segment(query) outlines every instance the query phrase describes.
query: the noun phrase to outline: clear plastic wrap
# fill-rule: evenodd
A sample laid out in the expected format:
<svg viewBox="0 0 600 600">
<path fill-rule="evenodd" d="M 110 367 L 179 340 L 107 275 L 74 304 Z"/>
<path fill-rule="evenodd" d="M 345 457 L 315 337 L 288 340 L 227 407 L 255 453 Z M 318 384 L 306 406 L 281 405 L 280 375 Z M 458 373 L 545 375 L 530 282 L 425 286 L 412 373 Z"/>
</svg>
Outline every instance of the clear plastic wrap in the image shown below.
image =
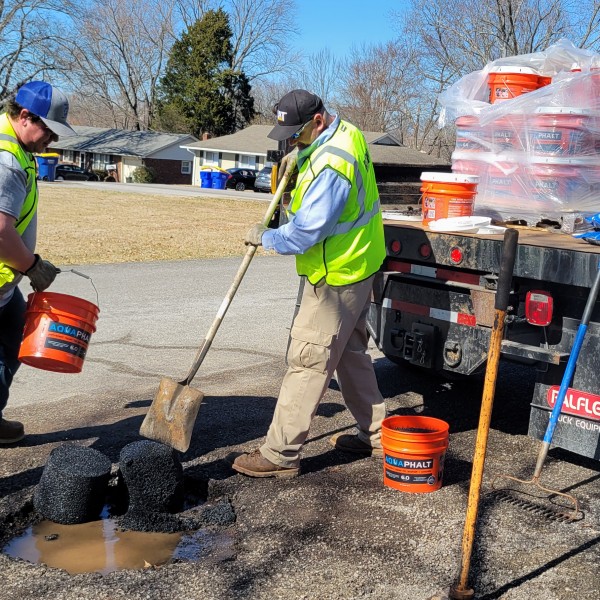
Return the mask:
<svg viewBox="0 0 600 600">
<path fill-rule="evenodd" d="M 504 221 L 519 220 L 534 224 L 545 219 L 559 221 L 565 232 L 572 232 L 584 215 L 600 212 L 600 55 L 577 48 L 564 39 L 543 52 L 505 58 L 492 62 L 482 70 L 464 77 L 439 96 L 443 108 L 440 125 L 454 121 L 456 128 L 456 148 L 452 155 L 453 172 L 480 176 L 474 212 Z"/>
</svg>

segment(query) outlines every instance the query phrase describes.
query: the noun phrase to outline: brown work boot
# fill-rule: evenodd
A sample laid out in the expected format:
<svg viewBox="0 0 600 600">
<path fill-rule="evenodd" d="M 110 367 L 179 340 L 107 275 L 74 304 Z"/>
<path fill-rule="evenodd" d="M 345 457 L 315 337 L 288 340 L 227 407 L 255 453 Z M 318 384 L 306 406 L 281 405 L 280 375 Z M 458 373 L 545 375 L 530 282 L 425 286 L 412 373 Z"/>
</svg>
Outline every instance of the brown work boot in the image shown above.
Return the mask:
<svg viewBox="0 0 600 600">
<path fill-rule="evenodd" d="M 338 450 L 345 452 L 369 456 L 383 456 L 383 449 L 380 447 L 374 447 L 360 440 L 357 434 L 346 434 L 338 433 L 330 438 L 330 443 Z"/>
<path fill-rule="evenodd" d="M 24 428 L 23 424 L 17 421 L 12 421 L 4 419 L 0 419 L 0 444 L 11 444 L 21 441 L 25 436 Z"/>
<path fill-rule="evenodd" d="M 259 449 L 255 449 L 250 453 L 240 455 L 234 461 L 232 465 L 233 469 L 250 477 L 266 477 L 289 478 L 296 477 L 299 472 L 299 468 L 287 468 L 278 466 L 262 456 Z"/>
</svg>

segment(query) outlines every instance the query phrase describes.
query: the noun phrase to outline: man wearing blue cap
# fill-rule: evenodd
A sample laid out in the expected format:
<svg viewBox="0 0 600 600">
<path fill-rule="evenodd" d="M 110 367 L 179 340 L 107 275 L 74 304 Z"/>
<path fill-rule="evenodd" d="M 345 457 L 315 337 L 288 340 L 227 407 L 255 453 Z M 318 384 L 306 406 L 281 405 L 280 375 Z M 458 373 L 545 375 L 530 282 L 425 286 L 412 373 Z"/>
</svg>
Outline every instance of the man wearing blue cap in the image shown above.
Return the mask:
<svg viewBox="0 0 600 600">
<path fill-rule="evenodd" d="M 24 428 L 21 423 L 4 419 L 1 414 L 7 403 L 13 377 L 19 366 L 18 353 L 23 333 L 25 318 L 25 301 L 17 285 L 25 274 L 29 279 L 34 291 L 43 291 L 51 285 L 59 271 L 55 266 L 34 253 L 36 242 L 38 192 L 36 163 L 33 153 L 41 153 L 60 136 L 66 136 L 76 134 L 66 120 L 69 107 L 67 98 L 63 93 L 44 81 L 32 81 L 21 86 L 14 97 L 7 102 L 5 113 L 0 114 L 0 444 L 10 444 L 20 441 L 24 436 Z"/>
</svg>

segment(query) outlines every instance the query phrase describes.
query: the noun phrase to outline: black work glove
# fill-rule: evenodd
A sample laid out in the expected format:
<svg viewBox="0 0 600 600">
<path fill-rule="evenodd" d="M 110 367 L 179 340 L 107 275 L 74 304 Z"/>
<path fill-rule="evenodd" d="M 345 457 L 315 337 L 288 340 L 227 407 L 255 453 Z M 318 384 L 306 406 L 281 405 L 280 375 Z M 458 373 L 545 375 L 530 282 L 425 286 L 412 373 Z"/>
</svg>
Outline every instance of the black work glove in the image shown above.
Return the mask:
<svg viewBox="0 0 600 600">
<path fill-rule="evenodd" d="M 44 260 L 37 254 L 35 254 L 35 260 L 32 266 L 23 274 L 30 279 L 31 287 L 37 292 L 45 291 L 53 282 L 60 270 L 48 261 Z"/>
<path fill-rule="evenodd" d="M 257 223 L 249 229 L 246 235 L 244 240 L 246 245 L 251 245 L 258 246 L 262 245 L 262 234 L 268 229 L 261 223 Z"/>
</svg>

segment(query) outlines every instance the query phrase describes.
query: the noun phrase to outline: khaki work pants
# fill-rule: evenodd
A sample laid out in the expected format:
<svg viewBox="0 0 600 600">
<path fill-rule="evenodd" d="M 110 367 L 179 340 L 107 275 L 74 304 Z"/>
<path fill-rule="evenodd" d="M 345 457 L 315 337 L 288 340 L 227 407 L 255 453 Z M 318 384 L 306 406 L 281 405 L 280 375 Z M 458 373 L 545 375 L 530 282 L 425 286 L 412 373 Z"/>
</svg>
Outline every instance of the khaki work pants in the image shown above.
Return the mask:
<svg viewBox="0 0 600 600">
<path fill-rule="evenodd" d="M 335 372 L 345 403 L 356 420 L 359 439 L 379 448 L 381 423 L 385 416 L 385 402 L 378 388 L 371 357 L 367 354 L 368 340 L 366 328 L 366 318 L 370 303 L 373 280 L 373 276 L 366 280 L 346 286 L 332 287 L 324 283 L 314 286 L 306 281 L 299 309 L 291 331 L 291 341 L 288 351 L 288 371 L 284 377 L 271 425 L 268 431 L 265 444 L 259 449 L 265 458 L 282 467 L 296 467 L 299 463 L 299 452 L 307 437 L 311 422 Z"/>
</svg>

